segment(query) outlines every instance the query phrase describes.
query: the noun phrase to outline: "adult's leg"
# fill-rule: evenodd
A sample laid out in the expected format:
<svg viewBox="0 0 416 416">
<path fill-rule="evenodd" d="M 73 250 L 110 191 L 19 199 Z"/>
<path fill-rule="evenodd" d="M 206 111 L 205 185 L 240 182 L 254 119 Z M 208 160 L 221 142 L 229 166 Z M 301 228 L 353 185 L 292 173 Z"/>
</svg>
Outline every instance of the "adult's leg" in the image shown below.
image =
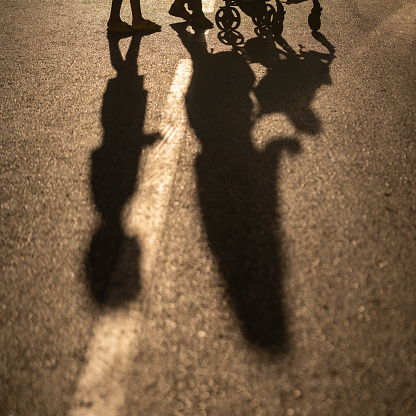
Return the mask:
<svg viewBox="0 0 416 416">
<path fill-rule="evenodd" d="M 202 1 L 200 0 L 189 0 L 189 9 L 193 11 L 193 13 L 202 13 Z"/>
<path fill-rule="evenodd" d="M 211 21 L 204 15 L 202 8 L 202 1 L 200 0 L 189 0 L 188 5 L 189 8 L 192 12 L 191 23 L 196 26 L 207 27 L 213 27 L 213 25 Z"/>
<path fill-rule="evenodd" d="M 140 0 L 130 0 L 130 3 L 132 15 L 132 25 L 135 26 L 140 24 L 144 19 L 142 15 Z"/>
<path fill-rule="evenodd" d="M 143 18 L 141 8 L 140 0 L 130 0 L 131 9 L 132 13 L 132 25 L 135 30 L 152 31 L 157 31 L 161 29 L 161 26 L 153 22 Z"/>
<path fill-rule="evenodd" d="M 122 21 L 120 17 L 120 13 L 121 7 L 123 0 L 112 0 L 110 15 L 107 25 L 108 27 L 112 27 L 119 23 L 123 22 Z"/>
<path fill-rule="evenodd" d="M 176 17 L 179 17 L 187 21 L 191 19 L 191 14 L 186 10 L 185 5 L 187 2 L 187 0 L 174 0 L 169 10 L 169 14 Z"/>
</svg>

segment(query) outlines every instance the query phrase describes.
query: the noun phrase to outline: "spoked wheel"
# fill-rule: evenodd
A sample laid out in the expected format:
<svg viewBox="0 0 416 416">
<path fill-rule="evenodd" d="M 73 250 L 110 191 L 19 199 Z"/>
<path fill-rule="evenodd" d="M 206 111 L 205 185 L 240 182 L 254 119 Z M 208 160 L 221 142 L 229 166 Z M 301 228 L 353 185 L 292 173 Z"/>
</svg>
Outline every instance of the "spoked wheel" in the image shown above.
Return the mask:
<svg viewBox="0 0 416 416">
<path fill-rule="evenodd" d="M 264 38 L 268 37 L 270 32 L 273 28 L 274 22 L 276 19 L 276 12 L 272 5 L 267 4 L 262 15 L 258 16 L 252 18 L 253 22 L 256 26 L 254 29 L 255 34 L 260 38 Z"/>
<path fill-rule="evenodd" d="M 218 34 L 218 38 L 220 42 L 227 45 L 238 46 L 244 44 L 244 36 L 239 32 L 235 30 L 227 30 L 225 31 L 220 31 Z"/>
<path fill-rule="evenodd" d="M 225 31 L 234 30 L 238 28 L 240 24 L 241 20 L 240 15 L 237 9 L 233 7 L 221 7 L 217 12 L 215 16 L 215 21 L 219 29 Z"/>
<path fill-rule="evenodd" d="M 270 32 L 270 31 L 269 27 L 265 26 L 256 26 L 254 29 L 255 34 L 260 38 L 267 38 Z"/>
<path fill-rule="evenodd" d="M 267 4 L 262 15 L 258 16 L 252 18 L 253 23 L 258 27 L 266 26 L 267 27 L 271 27 L 272 23 L 275 18 L 276 14 L 276 12 L 273 6 L 269 4 Z"/>
<path fill-rule="evenodd" d="M 311 12 L 308 18 L 308 22 L 309 26 L 312 31 L 317 31 L 320 29 L 321 25 L 321 14 L 322 8 L 318 7 L 314 7 Z"/>
</svg>

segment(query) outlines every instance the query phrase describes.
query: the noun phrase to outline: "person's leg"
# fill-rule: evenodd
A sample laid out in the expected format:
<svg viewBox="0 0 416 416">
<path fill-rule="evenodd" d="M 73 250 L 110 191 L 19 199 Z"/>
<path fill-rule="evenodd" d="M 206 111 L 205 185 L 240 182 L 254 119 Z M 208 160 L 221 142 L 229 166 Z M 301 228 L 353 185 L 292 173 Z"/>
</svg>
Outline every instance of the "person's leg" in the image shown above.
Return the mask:
<svg viewBox="0 0 416 416">
<path fill-rule="evenodd" d="M 130 0 L 130 3 L 132 15 L 132 25 L 135 26 L 140 24 L 144 19 L 142 15 L 141 8 L 140 0 Z"/>
<path fill-rule="evenodd" d="M 189 9 L 195 13 L 202 13 L 202 1 L 200 0 L 190 0 L 189 3 Z"/>
<path fill-rule="evenodd" d="M 191 14 L 186 10 L 185 5 L 187 2 L 187 0 L 174 0 L 169 10 L 169 14 L 176 17 L 179 17 L 185 20 L 190 20 L 191 18 Z"/>
<path fill-rule="evenodd" d="M 200 0 L 189 0 L 189 8 L 192 12 L 191 23 L 196 26 L 207 27 L 213 27 L 213 23 L 204 15 L 202 8 L 202 1 Z"/>
<path fill-rule="evenodd" d="M 171 4 L 176 8 L 184 8 L 185 6 L 186 3 L 187 5 L 187 0 L 173 0 L 175 1 Z"/>
<path fill-rule="evenodd" d="M 109 27 L 113 27 L 118 24 L 122 22 L 121 18 L 120 17 L 120 13 L 121 7 L 123 0 L 112 0 L 110 15 L 107 25 Z"/>
<path fill-rule="evenodd" d="M 157 31 L 161 29 L 161 26 L 155 23 L 143 18 L 141 8 L 140 0 L 130 0 L 131 9 L 132 13 L 132 25 L 135 30 L 152 31 Z"/>
</svg>

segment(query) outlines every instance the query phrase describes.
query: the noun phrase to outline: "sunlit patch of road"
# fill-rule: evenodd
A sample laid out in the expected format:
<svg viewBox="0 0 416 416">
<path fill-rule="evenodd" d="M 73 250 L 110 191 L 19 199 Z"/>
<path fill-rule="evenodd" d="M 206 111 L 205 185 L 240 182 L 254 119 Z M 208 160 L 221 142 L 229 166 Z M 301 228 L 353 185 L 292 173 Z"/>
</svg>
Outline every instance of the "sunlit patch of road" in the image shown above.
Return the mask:
<svg viewBox="0 0 416 416">
<path fill-rule="evenodd" d="M 151 284 L 154 265 L 157 258 L 160 237 L 169 202 L 170 190 L 175 174 L 180 147 L 186 127 L 186 118 L 184 106 L 184 98 L 192 73 L 192 62 L 185 59 L 179 62 L 167 101 L 166 108 L 160 125 L 161 137 L 145 157 L 142 180 L 126 214 L 126 234 L 131 238 L 136 239 L 140 247 L 141 259 L 139 270 L 141 285 Z M 97 324 L 92 338 L 87 356 L 87 364 L 80 378 L 74 399 L 74 403 L 69 416 L 114 416 L 124 407 L 124 388 L 125 378 L 137 347 L 136 343 L 142 320 L 140 298 L 124 307 L 114 309 L 108 308 Z M 122 246 L 115 272 L 115 281 L 121 279 L 135 263 L 129 254 L 129 243 Z M 117 293 L 111 295 L 116 297 Z"/>
</svg>

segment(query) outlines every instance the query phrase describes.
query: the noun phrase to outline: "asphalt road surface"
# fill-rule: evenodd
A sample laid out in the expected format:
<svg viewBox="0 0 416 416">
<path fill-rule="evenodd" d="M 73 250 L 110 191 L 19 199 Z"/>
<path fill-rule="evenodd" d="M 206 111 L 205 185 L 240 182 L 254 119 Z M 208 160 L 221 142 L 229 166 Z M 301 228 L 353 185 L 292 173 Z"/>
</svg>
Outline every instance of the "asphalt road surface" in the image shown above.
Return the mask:
<svg viewBox="0 0 416 416">
<path fill-rule="evenodd" d="M 322 0 L 322 27 L 312 35 L 307 23 L 312 1 L 286 5 L 283 37 L 276 42 L 256 38 L 253 21 L 242 12 L 236 47 L 219 41 L 232 39 L 218 29 L 194 30 L 168 14 L 169 1 L 142 0 L 144 15 L 162 25 L 161 33 L 117 39 L 105 36 L 110 2 L 46 0 L 41 3 L 5 0 L 0 11 L 0 186 L 0 414 L 6 416 L 145 416 L 149 415 L 416 416 L 416 220 L 415 75 L 416 3 L 408 0 Z M 206 0 L 203 5 L 212 21 L 222 2 L 218 0 Z M 130 21 L 128 2 L 122 6 L 123 19 Z"/>
</svg>

